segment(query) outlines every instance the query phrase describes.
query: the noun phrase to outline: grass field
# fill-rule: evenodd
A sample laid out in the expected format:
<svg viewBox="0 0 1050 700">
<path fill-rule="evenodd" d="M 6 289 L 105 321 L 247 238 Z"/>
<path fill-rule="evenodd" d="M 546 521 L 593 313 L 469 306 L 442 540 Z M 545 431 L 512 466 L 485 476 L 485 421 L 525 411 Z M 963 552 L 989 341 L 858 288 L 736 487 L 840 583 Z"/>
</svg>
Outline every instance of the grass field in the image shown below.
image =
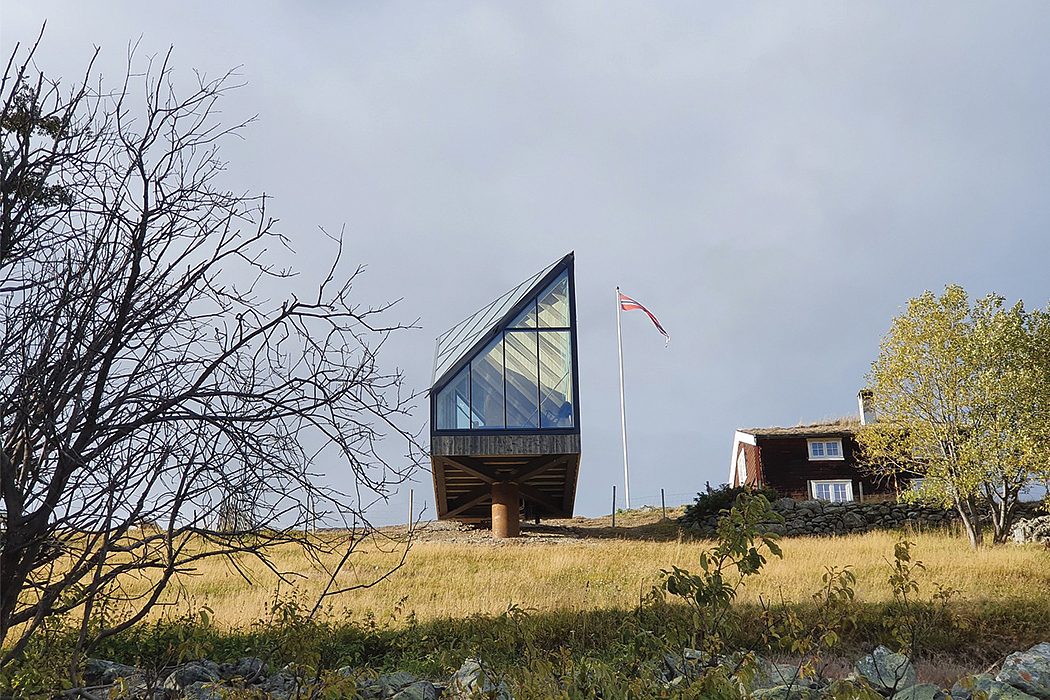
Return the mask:
<svg viewBox="0 0 1050 700">
<path fill-rule="evenodd" d="M 413 544 L 402 568 L 374 586 L 333 597 L 332 610 L 340 616 L 388 618 L 396 611 L 412 612 L 418 621 L 463 617 L 477 613 L 498 614 L 512 604 L 540 611 L 564 610 L 633 609 L 659 579 L 659 571 L 673 566 L 694 569 L 700 552 L 712 543 L 683 537 L 673 525 L 656 523 L 657 515 L 631 514 L 615 532 L 604 523 L 579 521 L 571 537 L 558 538 L 538 532 L 516 541 L 493 543 L 483 534 L 443 537 L 424 531 Z M 998 608 L 1030 605 L 1050 612 L 1050 549 L 1033 546 L 1004 546 L 972 552 L 963 539 L 945 533 L 910 533 L 914 556 L 927 566 L 918 578 L 924 594 L 932 593 L 935 581 L 958 590 L 954 603 L 962 609 Z M 887 581 L 897 532 L 876 532 L 853 536 L 784 539 L 782 560 L 772 557 L 761 575 L 749 581 L 739 601 L 757 604 L 759 598 L 805 604 L 818 587 L 825 566 L 850 566 L 857 577 L 857 601 L 868 604 L 884 603 L 893 597 Z M 228 628 L 242 627 L 265 616 L 276 595 L 315 597 L 326 582 L 322 572 L 288 550 L 277 555 L 277 566 L 302 574 L 293 587 L 278 584 L 277 578 L 255 566 L 252 585 L 227 565 L 215 561 L 182 582 L 177 609 L 184 611 L 209 606 L 218 624 Z M 340 586 L 367 584 L 396 565 L 402 555 L 394 543 L 364 544 L 339 579 Z"/>
<path fill-rule="evenodd" d="M 388 530 L 361 545 L 337 580 L 337 587 L 365 586 L 333 597 L 321 616 L 310 619 L 304 615 L 329 580 L 322 569 L 291 547 L 276 552 L 272 564 L 295 575 L 290 585 L 249 559 L 238 562 L 250 581 L 230 565 L 212 559 L 170 589 L 167 604 L 154 609 L 151 619 L 107 640 L 95 653 L 125 663 L 166 663 L 187 644 L 221 660 L 256 654 L 278 665 L 310 658 L 318 667 L 363 666 L 445 678 L 469 656 L 480 655 L 505 668 L 516 668 L 526 650 L 541 650 L 552 658 L 600 658 L 619 669 L 632 668 L 642 652 L 636 644 L 658 645 L 645 654 L 680 648 L 693 623 L 685 606 L 639 606 L 642 599 L 660 580 L 660 570 L 676 566 L 697 571 L 699 555 L 714 543 L 686 536 L 672 522 L 661 522 L 657 513 L 631 512 L 618 517 L 615 530 L 608 519 L 577 519 L 526 529 L 524 538 L 495 542 L 486 532 L 438 522 L 417 530 L 403 566 L 390 573 L 402 559 L 404 528 Z M 914 557 L 926 565 L 917 575 L 920 601 L 928 601 L 940 583 L 956 590 L 946 611 L 937 612 L 915 656 L 920 679 L 948 686 L 964 674 L 984 670 L 1013 652 L 1050 638 L 1050 549 L 1034 546 L 1003 546 L 971 551 L 964 537 L 941 532 L 907 532 Z M 850 567 L 856 576 L 854 612 L 839 630 L 840 643 L 821 657 L 833 674 L 845 675 L 853 660 L 891 639 L 896 612 L 889 579 L 894 547 L 901 533 L 878 532 L 855 536 L 782 539 L 783 558 L 771 557 L 760 574 L 749 579 L 734 607 L 739 625 L 727 642 L 735 648 L 782 654 L 765 643 L 760 601 L 786 604 L 802 619 L 802 631 L 815 627 L 816 608 L 812 600 L 826 567 Z M 32 669 L 72 639 L 61 634 L 38 643 L 23 666 Z M 313 535 L 339 544 L 346 534 L 324 531 Z M 206 607 L 212 611 L 205 621 L 194 613 Z M 272 614 L 275 601 L 281 601 L 281 615 Z"/>
</svg>

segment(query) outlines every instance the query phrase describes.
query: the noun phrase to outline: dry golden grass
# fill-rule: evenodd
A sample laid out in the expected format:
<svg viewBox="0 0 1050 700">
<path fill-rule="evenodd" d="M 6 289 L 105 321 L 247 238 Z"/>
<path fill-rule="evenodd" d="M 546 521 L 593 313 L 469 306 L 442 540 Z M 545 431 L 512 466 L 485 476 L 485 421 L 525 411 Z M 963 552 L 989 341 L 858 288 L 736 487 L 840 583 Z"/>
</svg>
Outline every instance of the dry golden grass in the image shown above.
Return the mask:
<svg viewBox="0 0 1050 700">
<path fill-rule="evenodd" d="M 459 541 L 425 540 L 414 543 L 402 569 L 370 588 L 344 593 L 331 600 L 334 615 L 347 610 L 356 618 L 371 614 L 385 620 L 396 609 L 414 613 L 419 620 L 502 612 L 510 603 L 539 610 L 570 609 L 633 608 L 658 579 L 659 571 L 672 565 L 695 570 L 698 554 L 711 543 L 678 538 L 657 541 L 625 538 L 637 534 L 669 534 L 668 525 L 646 529 L 645 523 L 612 533 L 608 528 L 594 528 L 594 537 L 579 536 L 559 541 L 539 536 L 497 544 L 478 537 Z M 1002 546 L 971 553 L 965 540 L 939 533 L 912 533 L 914 557 L 923 561 L 928 569 L 918 576 L 925 595 L 933 592 L 932 582 L 940 582 L 960 591 L 958 599 L 970 603 L 1041 600 L 1050 588 L 1050 552 L 1041 547 Z M 892 598 L 887 578 L 897 534 L 884 532 L 845 537 L 784 539 L 784 559 L 771 558 L 763 573 L 749 581 L 740 600 L 755 603 L 759 598 L 805 602 L 819 585 L 825 566 L 851 566 L 857 577 L 857 600 L 876 603 Z M 219 625 L 236 629 L 264 617 L 276 594 L 315 598 L 326 582 L 324 574 L 290 549 L 277 553 L 276 565 L 300 574 L 293 589 L 255 565 L 252 585 L 227 565 L 213 561 L 199 569 L 196 576 L 184 578 L 175 610 L 190 611 L 207 604 Z M 364 544 L 338 581 L 341 586 L 370 583 L 400 560 L 399 550 Z"/>
</svg>

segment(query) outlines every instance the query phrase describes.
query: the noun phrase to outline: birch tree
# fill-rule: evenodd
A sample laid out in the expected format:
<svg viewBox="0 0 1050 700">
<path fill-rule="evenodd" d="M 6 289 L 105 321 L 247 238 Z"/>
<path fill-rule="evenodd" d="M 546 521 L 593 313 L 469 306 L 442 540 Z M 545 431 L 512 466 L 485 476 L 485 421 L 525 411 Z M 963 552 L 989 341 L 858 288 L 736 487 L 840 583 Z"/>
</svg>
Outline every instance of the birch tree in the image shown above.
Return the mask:
<svg viewBox="0 0 1050 700">
<path fill-rule="evenodd" d="M 1008 536 L 1021 495 L 1032 480 L 1050 473 L 1048 394 L 1050 375 L 1047 311 L 1026 312 L 1021 301 L 1009 308 L 1002 297 L 992 294 L 971 304 L 963 288 L 950 285 L 939 298 L 930 291 L 909 301 L 907 309 L 894 320 L 868 376 L 878 421 L 862 428 L 858 436 L 867 465 L 875 471 L 923 478 L 921 489 L 902 495 L 937 502 L 957 510 L 972 547 L 981 546 L 984 522 L 990 524 L 993 543 L 1003 542 Z"/>
</svg>

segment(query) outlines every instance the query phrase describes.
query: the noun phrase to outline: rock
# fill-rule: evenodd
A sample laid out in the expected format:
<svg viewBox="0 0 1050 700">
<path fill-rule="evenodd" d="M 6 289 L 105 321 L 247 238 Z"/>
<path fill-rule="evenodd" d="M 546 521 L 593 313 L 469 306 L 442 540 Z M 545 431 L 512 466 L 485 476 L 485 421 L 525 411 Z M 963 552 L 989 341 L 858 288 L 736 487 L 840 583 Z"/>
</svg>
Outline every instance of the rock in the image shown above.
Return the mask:
<svg viewBox="0 0 1050 700">
<path fill-rule="evenodd" d="M 225 663 L 219 666 L 220 675 L 223 679 L 228 680 L 235 678 L 242 679 L 249 683 L 253 683 L 260 682 L 266 678 L 267 672 L 267 668 L 266 664 L 263 660 L 253 657 L 244 657 L 233 663 Z"/>
<path fill-rule="evenodd" d="M 1032 543 L 1043 544 L 1050 544 L 1050 515 L 1044 515 L 1031 518 L 1019 519 L 1014 525 L 1011 532 L 1013 542 L 1020 544 Z"/>
<path fill-rule="evenodd" d="M 391 698 L 391 700 L 437 700 L 440 696 L 440 692 L 435 685 L 427 681 L 417 681 L 403 689 Z"/>
<path fill-rule="evenodd" d="M 829 699 L 840 698 L 858 700 L 862 700 L 870 698 L 880 698 L 881 696 L 872 689 L 865 683 L 860 681 L 843 679 L 831 680 L 829 684 L 821 693 L 819 697 Z"/>
<path fill-rule="evenodd" d="M 511 694 L 502 680 L 495 681 L 490 670 L 482 665 L 478 659 L 468 658 L 450 680 L 447 690 L 447 697 L 457 700 L 466 700 L 481 694 L 499 700 L 513 700 Z"/>
<path fill-rule="evenodd" d="M 867 522 L 860 514 L 853 512 L 848 512 L 844 514 L 842 519 L 844 527 L 851 529 L 860 529 L 867 526 Z"/>
<path fill-rule="evenodd" d="M 84 682 L 89 685 L 108 685 L 113 683 L 119 678 L 129 678 L 141 675 L 141 671 L 135 667 L 101 659 L 89 658 L 86 663 L 83 673 Z"/>
<path fill-rule="evenodd" d="M 946 700 L 947 696 L 945 692 L 938 686 L 934 684 L 917 684 L 906 688 L 893 695 L 893 700 Z M 955 700 L 954 694 L 952 699 Z"/>
<path fill-rule="evenodd" d="M 694 649 L 684 648 L 680 655 L 664 654 L 664 662 L 666 669 L 665 677 L 669 681 L 682 677 L 693 679 L 698 676 L 698 670 L 706 665 L 706 655 Z"/>
<path fill-rule="evenodd" d="M 870 654 L 857 661 L 850 679 L 858 679 L 866 681 L 870 686 L 881 693 L 889 695 L 899 690 L 916 684 L 916 671 L 905 655 L 895 653 L 883 646 L 879 646 Z"/>
<path fill-rule="evenodd" d="M 995 682 L 994 676 L 987 674 L 978 674 L 961 678 L 955 682 L 950 691 L 952 700 L 970 700 L 974 693 L 975 687 L 979 686 L 982 688 L 981 692 L 987 694 L 989 687 L 989 682 Z"/>
<path fill-rule="evenodd" d="M 294 676 L 281 672 L 270 674 L 258 687 L 260 690 L 273 697 L 282 700 L 298 696 L 299 686 L 298 682 Z"/>
<path fill-rule="evenodd" d="M 188 700 L 224 700 L 226 694 L 221 686 L 215 683 L 205 682 L 197 682 L 189 685 L 182 690 L 182 697 Z"/>
<path fill-rule="evenodd" d="M 1007 683 L 998 680 L 989 674 L 980 674 L 973 677 L 971 691 L 973 697 L 979 693 L 989 700 L 1036 700 L 1034 696 L 1028 694 Z"/>
<path fill-rule="evenodd" d="M 789 686 L 811 688 L 819 686 L 819 678 L 798 675 L 799 669 L 798 664 L 779 664 L 773 663 L 761 657 L 757 657 L 755 661 L 756 669 L 750 685 L 752 690 L 771 689 L 781 686 Z"/>
<path fill-rule="evenodd" d="M 771 688 L 764 688 L 752 691 L 750 697 L 754 700 L 816 700 L 818 694 L 810 688 L 797 685 L 779 685 Z"/>
<path fill-rule="evenodd" d="M 174 690 L 182 690 L 188 686 L 198 682 L 214 683 L 220 680 L 219 666 L 211 661 L 206 660 L 188 663 L 175 669 L 163 683 L 163 688 Z"/>
<path fill-rule="evenodd" d="M 1034 646 L 1025 652 L 1018 652 L 1011 654 L 1005 659 L 999 672 L 996 677 L 997 681 L 1006 683 L 1030 695 L 1046 700 L 1050 700 L 1050 643 L 1044 642 Z"/>
<path fill-rule="evenodd" d="M 362 697 L 366 700 L 385 700 L 392 697 L 403 689 L 417 682 L 417 678 L 408 672 L 396 672 L 380 675 L 375 679 L 361 684 Z"/>
</svg>

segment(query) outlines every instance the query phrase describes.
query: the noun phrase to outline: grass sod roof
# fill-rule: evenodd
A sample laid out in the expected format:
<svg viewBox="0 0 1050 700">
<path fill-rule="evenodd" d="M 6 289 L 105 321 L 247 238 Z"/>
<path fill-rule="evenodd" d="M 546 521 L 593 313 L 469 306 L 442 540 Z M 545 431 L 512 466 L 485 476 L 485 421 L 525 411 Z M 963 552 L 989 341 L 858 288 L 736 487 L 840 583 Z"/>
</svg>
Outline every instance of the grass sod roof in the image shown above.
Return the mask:
<svg viewBox="0 0 1050 700">
<path fill-rule="evenodd" d="M 751 428 L 739 429 L 740 432 L 760 437 L 792 437 L 847 436 L 855 434 L 861 426 L 859 418 L 853 417 L 849 417 L 809 424 L 802 424 L 790 427 L 781 427 Z"/>
</svg>

